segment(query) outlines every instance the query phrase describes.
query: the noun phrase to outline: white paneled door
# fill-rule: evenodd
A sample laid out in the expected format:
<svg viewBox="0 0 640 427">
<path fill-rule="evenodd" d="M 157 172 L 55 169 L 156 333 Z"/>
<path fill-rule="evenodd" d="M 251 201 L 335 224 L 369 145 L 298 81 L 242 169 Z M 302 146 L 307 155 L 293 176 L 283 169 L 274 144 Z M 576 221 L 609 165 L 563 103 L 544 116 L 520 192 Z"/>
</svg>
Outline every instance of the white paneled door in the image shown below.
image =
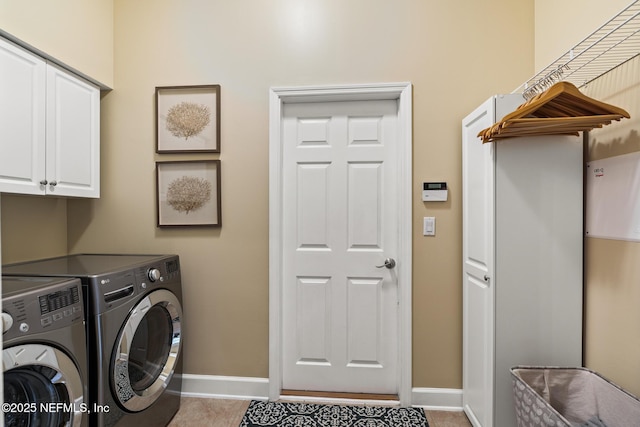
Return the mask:
<svg viewBox="0 0 640 427">
<path fill-rule="evenodd" d="M 493 426 L 493 409 L 494 396 L 493 391 L 495 326 L 494 313 L 495 292 L 491 277 L 494 273 L 494 214 L 494 181 L 495 177 L 494 144 L 483 144 L 477 136 L 479 132 L 495 123 L 494 99 L 491 98 L 463 120 L 462 150 L 463 172 L 463 202 L 464 206 L 463 221 L 464 234 L 463 245 L 463 348 L 465 353 L 463 360 L 463 405 L 474 426 Z"/>
<path fill-rule="evenodd" d="M 398 189 L 397 152 L 398 100 L 372 100 L 365 101 L 288 103 L 283 106 L 282 137 L 283 226 L 282 261 L 283 284 L 282 293 L 282 387 L 286 389 L 378 393 L 398 393 L 398 283 L 395 265 L 398 252 Z"/>
</svg>

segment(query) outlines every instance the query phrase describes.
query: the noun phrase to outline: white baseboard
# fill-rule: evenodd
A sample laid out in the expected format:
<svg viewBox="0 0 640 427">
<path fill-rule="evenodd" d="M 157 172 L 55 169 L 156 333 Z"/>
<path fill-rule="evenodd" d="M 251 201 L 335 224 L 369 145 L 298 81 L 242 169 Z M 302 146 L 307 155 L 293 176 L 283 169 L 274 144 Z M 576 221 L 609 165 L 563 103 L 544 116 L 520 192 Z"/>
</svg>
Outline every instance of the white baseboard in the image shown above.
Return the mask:
<svg viewBox="0 0 640 427">
<path fill-rule="evenodd" d="M 223 398 L 249 400 L 253 399 L 260 400 L 267 400 L 269 394 L 268 379 L 264 378 L 246 377 L 239 377 L 208 375 L 183 374 L 182 379 L 182 395 L 189 397 Z"/>
<path fill-rule="evenodd" d="M 222 398 L 248 400 L 254 399 L 259 400 L 268 400 L 269 392 L 269 382 L 268 378 L 246 377 L 237 377 L 209 375 L 183 374 L 182 379 L 182 395 L 187 397 Z M 412 388 L 412 406 L 433 410 L 462 411 L 462 390 L 456 389 L 430 388 Z"/>
<path fill-rule="evenodd" d="M 412 388 L 412 406 L 421 407 L 430 410 L 453 411 L 462 411 L 462 389 L 431 388 Z"/>
</svg>

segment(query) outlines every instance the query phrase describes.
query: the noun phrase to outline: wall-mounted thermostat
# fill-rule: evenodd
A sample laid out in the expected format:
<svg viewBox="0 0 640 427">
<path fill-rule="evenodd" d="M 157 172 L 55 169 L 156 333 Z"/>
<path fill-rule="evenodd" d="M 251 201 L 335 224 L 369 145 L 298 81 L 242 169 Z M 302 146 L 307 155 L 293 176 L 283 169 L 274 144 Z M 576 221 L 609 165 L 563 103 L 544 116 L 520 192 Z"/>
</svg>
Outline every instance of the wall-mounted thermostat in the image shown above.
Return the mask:
<svg viewBox="0 0 640 427">
<path fill-rule="evenodd" d="M 448 196 L 447 183 L 445 182 L 423 182 L 422 201 L 447 201 Z"/>
</svg>

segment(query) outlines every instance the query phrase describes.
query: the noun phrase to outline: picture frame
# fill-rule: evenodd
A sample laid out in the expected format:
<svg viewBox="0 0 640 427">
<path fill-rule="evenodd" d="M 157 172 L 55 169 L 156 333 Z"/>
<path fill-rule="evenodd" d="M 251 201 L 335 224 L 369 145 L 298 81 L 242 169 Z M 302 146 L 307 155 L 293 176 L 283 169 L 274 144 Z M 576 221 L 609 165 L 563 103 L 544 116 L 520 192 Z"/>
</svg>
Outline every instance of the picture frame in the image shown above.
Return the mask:
<svg viewBox="0 0 640 427">
<path fill-rule="evenodd" d="M 221 160 L 185 160 L 183 161 L 170 161 L 156 162 L 156 177 L 157 227 L 200 226 L 221 227 L 222 223 L 221 198 Z"/>
<path fill-rule="evenodd" d="M 155 88 L 156 118 L 156 153 L 186 153 L 190 152 L 213 153 L 220 153 L 220 85 L 195 85 L 193 86 L 164 86 Z"/>
</svg>

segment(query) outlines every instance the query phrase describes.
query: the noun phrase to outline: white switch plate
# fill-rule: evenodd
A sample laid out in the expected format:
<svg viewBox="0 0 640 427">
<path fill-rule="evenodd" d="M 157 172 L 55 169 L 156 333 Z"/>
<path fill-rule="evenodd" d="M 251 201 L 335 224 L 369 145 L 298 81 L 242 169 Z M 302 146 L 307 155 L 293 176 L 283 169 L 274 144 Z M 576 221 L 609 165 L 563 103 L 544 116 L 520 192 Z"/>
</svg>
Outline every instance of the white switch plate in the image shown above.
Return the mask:
<svg viewBox="0 0 640 427">
<path fill-rule="evenodd" d="M 426 236 L 435 236 L 435 217 L 424 217 L 423 220 L 423 235 Z"/>
</svg>

